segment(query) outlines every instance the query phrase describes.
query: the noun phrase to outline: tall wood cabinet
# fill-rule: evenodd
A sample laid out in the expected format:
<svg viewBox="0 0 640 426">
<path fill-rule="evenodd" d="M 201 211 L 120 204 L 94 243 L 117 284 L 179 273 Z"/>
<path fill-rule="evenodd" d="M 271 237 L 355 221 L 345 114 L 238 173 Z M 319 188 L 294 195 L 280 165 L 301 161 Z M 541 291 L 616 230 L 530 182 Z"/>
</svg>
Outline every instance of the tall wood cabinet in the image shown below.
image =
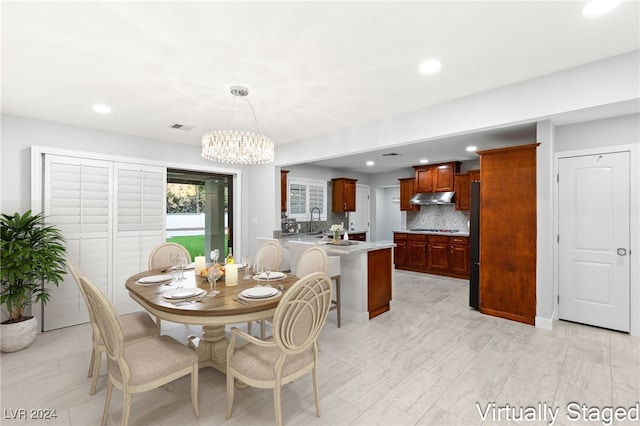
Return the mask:
<svg viewBox="0 0 640 426">
<path fill-rule="evenodd" d="M 356 211 L 356 179 L 342 178 L 332 179 L 332 212 L 349 212 Z"/>
<path fill-rule="evenodd" d="M 289 171 L 285 170 L 281 170 L 280 175 L 280 180 L 281 202 L 281 212 L 286 212 L 287 210 L 287 197 L 288 193 L 287 178 Z"/>
<path fill-rule="evenodd" d="M 413 205 L 409 202 L 416 192 L 415 189 L 415 178 L 399 178 L 400 184 L 400 211 L 413 211 L 420 210 L 419 206 Z"/>
<path fill-rule="evenodd" d="M 481 160 L 480 219 L 480 312 L 533 325 L 535 321 L 536 311 L 536 238 L 537 232 L 536 217 L 536 148 L 538 144 L 520 146 L 479 152 Z"/>
</svg>

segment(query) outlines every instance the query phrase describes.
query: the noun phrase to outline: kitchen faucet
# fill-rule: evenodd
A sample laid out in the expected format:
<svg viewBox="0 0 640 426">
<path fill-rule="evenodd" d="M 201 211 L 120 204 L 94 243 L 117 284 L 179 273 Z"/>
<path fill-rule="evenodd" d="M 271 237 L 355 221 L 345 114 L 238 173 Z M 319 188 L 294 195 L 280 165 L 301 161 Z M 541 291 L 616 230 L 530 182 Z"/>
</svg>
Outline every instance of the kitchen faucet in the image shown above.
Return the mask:
<svg viewBox="0 0 640 426">
<path fill-rule="evenodd" d="M 321 210 L 317 207 L 313 207 L 310 212 L 310 231 L 308 232 L 312 233 L 314 231 L 313 222 L 313 215 L 314 211 L 317 211 L 318 214 L 317 219 L 317 223 L 319 228 L 321 217 Z"/>
</svg>

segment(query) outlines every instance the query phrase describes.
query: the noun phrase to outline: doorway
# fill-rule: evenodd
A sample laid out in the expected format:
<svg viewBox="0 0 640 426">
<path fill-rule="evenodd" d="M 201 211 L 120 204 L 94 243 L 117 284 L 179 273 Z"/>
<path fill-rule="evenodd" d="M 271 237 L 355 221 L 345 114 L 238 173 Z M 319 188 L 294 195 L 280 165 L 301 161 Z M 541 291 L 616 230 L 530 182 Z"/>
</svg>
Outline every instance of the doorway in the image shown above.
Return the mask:
<svg viewBox="0 0 640 426">
<path fill-rule="evenodd" d="M 559 231 L 558 258 L 559 290 L 558 312 L 561 319 L 627 332 L 630 330 L 630 261 L 629 257 L 630 235 L 630 152 L 616 152 L 560 158 L 558 164 L 558 227 Z"/>
<path fill-rule="evenodd" d="M 229 175 L 167 169 L 167 209 L 166 222 L 167 242 L 174 242 L 184 245 L 191 254 L 192 259 L 200 255 L 205 255 L 209 261 L 209 254 L 212 249 L 219 249 L 222 261 L 234 247 L 233 234 L 233 177 Z"/>
</svg>

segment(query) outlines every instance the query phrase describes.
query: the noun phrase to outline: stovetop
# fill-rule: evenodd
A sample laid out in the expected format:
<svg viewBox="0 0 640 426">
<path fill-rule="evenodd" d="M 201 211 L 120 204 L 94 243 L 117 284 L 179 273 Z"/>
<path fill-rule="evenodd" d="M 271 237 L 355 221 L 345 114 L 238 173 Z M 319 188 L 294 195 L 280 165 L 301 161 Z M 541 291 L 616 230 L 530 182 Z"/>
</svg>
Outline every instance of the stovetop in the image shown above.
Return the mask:
<svg viewBox="0 0 640 426">
<path fill-rule="evenodd" d="M 459 230 L 439 229 L 419 228 L 413 228 L 409 230 L 411 231 L 418 232 L 430 232 L 449 233 L 457 233 L 461 232 Z"/>
</svg>

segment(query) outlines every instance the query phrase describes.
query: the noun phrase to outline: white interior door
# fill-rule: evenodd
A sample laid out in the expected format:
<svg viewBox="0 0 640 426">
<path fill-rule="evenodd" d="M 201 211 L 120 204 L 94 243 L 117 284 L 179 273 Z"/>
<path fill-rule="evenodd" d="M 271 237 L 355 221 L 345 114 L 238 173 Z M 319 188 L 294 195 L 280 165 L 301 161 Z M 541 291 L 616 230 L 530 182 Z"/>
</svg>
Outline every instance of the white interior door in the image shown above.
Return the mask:
<svg viewBox="0 0 640 426">
<path fill-rule="evenodd" d="M 365 185 L 356 185 L 356 211 L 349 214 L 349 231 L 362 231 L 369 232 L 370 201 L 369 186 Z"/>
<path fill-rule="evenodd" d="M 630 231 L 629 152 L 622 152 L 559 159 L 559 318 L 622 331 L 629 331 L 630 319 L 630 264 L 629 259 Z"/>
</svg>

